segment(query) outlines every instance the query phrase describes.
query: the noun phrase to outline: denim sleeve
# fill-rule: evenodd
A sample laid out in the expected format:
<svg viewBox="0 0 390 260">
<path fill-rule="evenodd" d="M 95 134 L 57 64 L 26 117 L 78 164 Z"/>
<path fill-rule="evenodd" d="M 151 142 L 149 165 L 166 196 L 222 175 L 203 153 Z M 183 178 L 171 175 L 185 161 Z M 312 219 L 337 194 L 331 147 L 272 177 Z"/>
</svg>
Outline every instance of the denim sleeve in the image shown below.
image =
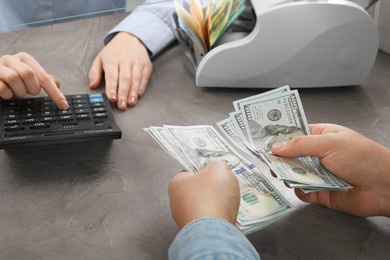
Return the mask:
<svg viewBox="0 0 390 260">
<path fill-rule="evenodd" d="M 175 32 L 175 26 L 173 18 L 174 6 L 172 0 L 150 0 L 145 2 L 136 8 L 121 22 L 117 26 L 113 28 L 105 38 L 104 43 L 106 44 L 119 32 L 127 32 L 132 34 L 141 40 L 152 54 L 152 56 L 158 54 L 163 49 L 176 39 Z"/>
<path fill-rule="evenodd" d="M 201 218 L 190 223 L 183 228 L 177 235 L 169 249 L 169 259 L 174 260 L 181 260 L 202 259 L 206 260 L 210 259 L 227 259 L 244 260 L 260 259 L 259 255 L 247 238 L 232 225 L 225 220 L 214 218 Z"/>
</svg>

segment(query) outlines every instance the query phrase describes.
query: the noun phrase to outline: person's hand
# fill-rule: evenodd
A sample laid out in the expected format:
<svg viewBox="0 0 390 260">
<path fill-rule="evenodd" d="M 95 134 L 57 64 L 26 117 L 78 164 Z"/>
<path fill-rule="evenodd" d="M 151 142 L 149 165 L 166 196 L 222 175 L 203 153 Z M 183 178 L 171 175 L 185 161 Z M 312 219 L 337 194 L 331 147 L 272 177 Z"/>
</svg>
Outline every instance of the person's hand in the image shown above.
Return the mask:
<svg viewBox="0 0 390 260">
<path fill-rule="evenodd" d="M 94 60 L 89 73 L 90 87 L 94 90 L 100 83 L 104 71 L 106 90 L 106 94 L 109 100 L 117 103 L 117 107 L 122 110 L 126 110 L 127 107 L 136 105 L 138 98 L 143 95 L 152 71 L 152 64 L 146 48 L 142 42 L 136 37 L 128 33 L 120 32 L 104 47 Z"/>
<path fill-rule="evenodd" d="M 170 200 L 170 204 L 173 218 L 176 222 L 180 229 L 194 220 L 205 217 L 211 217 L 220 218 L 226 220 L 235 226 L 240 202 L 240 198 L 239 185 L 236 177 L 224 161 L 213 161 L 206 166 L 203 170 L 195 174 L 187 172 L 182 172 L 176 175 L 171 181 L 168 187 L 168 191 Z"/>
<path fill-rule="evenodd" d="M 34 96 L 39 94 L 42 88 L 52 99 L 59 108 L 64 110 L 69 107 L 66 99 L 59 89 L 59 83 L 52 75 L 48 74 L 32 56 L 26 53 L 22 52 L 14 55 L 5 55 L 0 57 L 0 97 L 6 100 L 11 99 L 14 95 L 20 97 L 29 94 Z"/>
<path fill-rule="evenodd" d="M 309 126 L 312 135 L 296 137 L 287 142 L 274 144 L 272 150 L 275 154 L 285 157 L 295 157 L 308 155 L 319 157 L 322 165 L 335 175 L 352 185 L 354 188 L 348 191 L 323 191 L 305 194 L 300 189 L 295 190 L 297 197 L 306 202 L 318 204 L 356 216 L 390 216 L 390 150 L 376 143 L 351 129 L 336 125 L 330 124 L 314 124 Z"/>
</svg>

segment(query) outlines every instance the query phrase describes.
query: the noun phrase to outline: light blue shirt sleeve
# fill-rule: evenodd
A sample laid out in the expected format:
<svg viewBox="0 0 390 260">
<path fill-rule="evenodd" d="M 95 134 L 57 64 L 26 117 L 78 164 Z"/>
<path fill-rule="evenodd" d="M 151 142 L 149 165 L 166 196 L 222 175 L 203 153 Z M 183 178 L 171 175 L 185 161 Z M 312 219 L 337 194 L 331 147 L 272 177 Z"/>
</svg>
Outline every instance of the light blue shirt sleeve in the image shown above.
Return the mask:
<svg viewBox="0 0 390 260">
<path fill-rule="evenodd" d="M 224 220 L 215 218 L 201 218 L 190 223 L 183 228 L 177 235 L 169 249 L 169 260 L 191 260 L 195 259 L 200 260 L 222 259 L 227 260 L 231 259 L 240 260 L 245 260 L 260 259 L 259 255 L 253 246 L 244 235 L 240 232 L 231 224 Z"/>
<path fill-rule="evenodd" d="M 152 55 L 156 55 L 163 49 L 176 39 L 175 34 L 175 26 L 173 18 L 174 6 L 172 0 L 148 0 L 136 8 L 121 22 L 109 32 L 104 41 L 105 45 L 119 32 L 127 32 L 132 34 L 141 40 L 152 54 Z"/>
</svg>

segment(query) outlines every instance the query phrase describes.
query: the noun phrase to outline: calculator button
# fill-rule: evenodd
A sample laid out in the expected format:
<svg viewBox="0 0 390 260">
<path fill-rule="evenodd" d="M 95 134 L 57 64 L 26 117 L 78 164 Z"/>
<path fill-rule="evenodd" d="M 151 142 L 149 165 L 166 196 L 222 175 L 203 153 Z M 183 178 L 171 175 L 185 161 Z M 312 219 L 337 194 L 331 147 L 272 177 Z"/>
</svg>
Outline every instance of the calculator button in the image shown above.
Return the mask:
<svg viewBox="0 0 390 260">
<path fill-rule="evenodd" d="M 35 106 L 35 100 L 33 99 L 23 99 L 21 103 L 22 105 L 22 107 L 31 107 Z"/>
<path fill-rule="evenodd" d="M 71 121 L 73 120 L 73 116 L 71 115 L 61 115 L 63 116 L 58 116 L 59 121 L 63 122 L 64 121 Z"/>
<path fill-rule="evenodd" d="M 52 116 L 48 116 L 46 117 L 42 117 L 41 120 L 43 122 L 54 122 L 58 119 L 56 117 Z"/>
<path fill-rule="evenodd" d="M 43 111 L 41 112 L 41 116 L 52 116 L 56 114 L 55 111 L 56 110 L 46 110 L 48 111 Z"/>
<path fill-rule="evenodd" d="M 87 100 L 85 98 L 81 98 L 79 99 L 73 99 L 73 104 L 83 104 L 87 103 Z"/>
<path fill-rule="evenodd" d="M 87 108 L 88 106 L 88 104 L 84 103 L 86 104 L 75 104 L 72 106 L 76 109 L 83 108 Z"/>
<path fill-rule="evenodd" d="M 19 113 L 19 110 L 15 109 L 6 109 L 5 112 L 5 114 L 15 114 Z"/>
<path fill-rule="evenodd" d="M 36 108 L 34 107 L 27 107 L 26 109 L 24 106 L 22 111 L 26 113 L 31 113 L 36 112 Z"/>
<path fill-rule="evenodd" d="M 90 118 L 89 114 L 78 114 L 75 116 L 76 120 L 90 120 Z"/>
<path fill-rule="evenodd" d="M 75 109 L 75 114 L 85 114 L 89 113 L 89 109 L 85 108 L 81 109 Z"/>
<path fill-rule="evenodd" d="M 20 123 L 20 120 L 16 119 L 12 119 L 14 120 L 6 120 L 4 121 L 4 125 L 15 125 Z"/>
<path fill-rule="evenodd" d="M 23 119 L 22 121 L 24 124 L 28 124 L 37 122 L 37 118 L 25 118 L 27 119 Z"/>
<path fill-rule="evenodd" d="M 54 107 L 54 102 L 50 100 L 46 100 L 48 101 L 43 101 L 41 104 L 41 106 L 47 106 Z"/>
<path fill-rule="evenodd" d="M 69 115 L 73 114 L 73 111 L 70 109 L 66 110 L 60 110 L 58 111 L 58 115 Z"/>
<path fill-rule="evenodd" d="M 18 108 L 19 106 L 19 102 L 17 101 L 8 101 L 5 103 L 5 107 L 8 108 Z"/>
<path fill-rule="evenodd" d="M 47 123 L 35 123 L 30 125 L 30 129 L 41 129 L 48 128 L 50 125 Z"/>
<path fill-rule="evenodd" d="M 5 120 L 16 119 L 20 118 L 19 117 L 19 115 L 17 114 L 7 114 L 9 115 L 5 115 Z"/>
<path fill-rule="evenodd" d="M 34 113 L 29 112 L 26 112 L 22 113 L 22 118 L 31 118 L 36 116 L 36 114 Z"/>
<path fill-rule="evenodd" d="M 102 98 L 103 97 L 102 93 L 92 93 L 94 94 L 89 94 L 89 97 L 92 98 Z"/>
<path fill-rule="evenodd" d="M 90 98 L 90 103 L 104 102 L 103 98 L 101 97 L 99 98 Z"/>
<path fill-rule="evenodd" d="M 24 130 L 25 128 L 24 126 L 20 125 L 8 125 L 10 126 L 5 126 L 4 129 L 6 131 L 13 131 Z"/>
<path fill-rule="evenodd" d="M 108 114 L 104 112 L 102 113 L 94 113 L 94 118 L 108 118 Z"/>
<path fill-rule="evenodd" d="M 49 110 L 53 110 L 56 108 L 53 106 L 42 106 L 41 109 L 43 111 Z"/>
<path fill-rule="evenodd" d="M 106 112 L 105 108 L 103 107 L 96 107 L 92 108 L 92 110 L 94 113 L 101 112 Z"/>
<path fill-rule="evenodd" d="M 102 102 L 93 102 L 95 103 L 91 103 L 91 107 L 104 107 L 104 103 Z"/>
</svg>

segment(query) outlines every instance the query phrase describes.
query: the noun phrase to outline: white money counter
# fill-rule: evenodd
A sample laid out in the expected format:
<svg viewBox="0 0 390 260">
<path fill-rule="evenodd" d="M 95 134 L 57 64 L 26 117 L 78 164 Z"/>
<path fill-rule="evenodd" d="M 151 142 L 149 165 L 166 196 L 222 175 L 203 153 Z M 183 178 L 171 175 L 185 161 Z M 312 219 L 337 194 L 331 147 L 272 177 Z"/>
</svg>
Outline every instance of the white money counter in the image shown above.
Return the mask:
<svg viewBox="0 0 390 260">
<path fill-rule="evenodd" d="M 289 85 L 293 88 L 328 87 L 359 85 L 366 80 L 373 66 L 378 50 L 378 34 L 373 20 L 364 7 L 351 1 L 335 0 L 324 1 L 308 0 L 297 1 L 287 0 L 263 0 L 251 2 L 251 7 L 253 26 L 250 32 L 240 31 L 227 31 L 220 40 L 218 45 L 202 57 L 194 57 L 187 48 L 185 58 L 186 67 L 193 73 L 197 86 L 208 87 L 271 88 Z"/>
</svg>

